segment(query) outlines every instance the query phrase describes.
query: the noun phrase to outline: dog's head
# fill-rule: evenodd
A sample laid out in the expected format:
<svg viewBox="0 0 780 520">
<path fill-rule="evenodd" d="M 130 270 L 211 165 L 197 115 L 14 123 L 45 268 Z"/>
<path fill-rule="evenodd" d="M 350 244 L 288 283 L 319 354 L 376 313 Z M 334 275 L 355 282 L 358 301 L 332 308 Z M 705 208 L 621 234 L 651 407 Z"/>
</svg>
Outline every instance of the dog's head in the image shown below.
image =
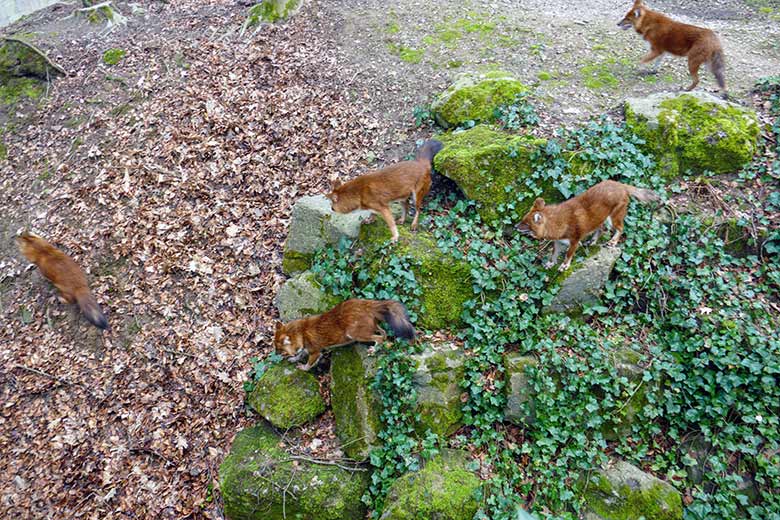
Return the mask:
<svg viewBox="0 0 780 520">
<path fill-rule="evenodd" d="M 544 213 L 545 205 L 545 201 L 541 198 L 537 198 L 529 212 L 525 215 L 521 221 L 517 226 L 517 230 L 521 233 L 536 238 L 540 238 L 544 237 L 544 232 L 546 221 L 546 217 Z"/>
<path fill-rule="evenodd" d="M 346 184 L 340 184 L 338 181 L 334 181 L 332 191 L 325 196 L 331 201 L 332 211 L 340 213 L 348 213 L 360 208 L 359 198 L 348 192 L 345 188 Z"/>
<path fill-rule="evenodd" d="M 286 358 L 291 358 L 296 356 L 302 347 L 301 342 L 301 338 L 299 334 L 291 334 L 285 325 L 279 322 L 277 322 L 275 327 L 274 346 L 276 353 Z"/>
<path fill-rule="evenodd" d="M 645 13 L 645 9 L 642 0 L 635 0 L 635 1 L 631 9 L 627 12 L 625 16 L 617 25 L 623 30 L 627 30 L 633 27 L 635 28 L 639 26 Z"/>
</svg>

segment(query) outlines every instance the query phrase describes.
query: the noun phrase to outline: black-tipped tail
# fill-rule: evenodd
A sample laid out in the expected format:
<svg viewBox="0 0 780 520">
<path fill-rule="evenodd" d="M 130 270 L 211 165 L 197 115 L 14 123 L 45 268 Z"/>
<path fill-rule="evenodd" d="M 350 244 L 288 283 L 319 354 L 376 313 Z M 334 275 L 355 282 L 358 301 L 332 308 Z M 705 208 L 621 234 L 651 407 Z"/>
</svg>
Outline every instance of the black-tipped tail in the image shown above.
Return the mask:
<svg viewBox="0 0 780 520">
<path fill-rule="evenodd" d="M 423 145 L 417 153 L 416 156 L 416 160 L 422 160 L 426 161 L 431 162 L 436 154 L 442 149 L 444 145 L 440 141 L 436 140 L 427 140 Z"/>
<path fill-rule="evenodd" d="M 710 64 L 712 72 L 715 77 L 722 94 L 726 96 L 725 69 L 725 64 L 724 55 L 722 50 L 718 50 L 713 53 Z"/>
<path fill-rule="evenodd" d="M 109 328 L 109 324 L 105 316 L 102 312 L 92 294 L 87 291 L 77 296 L 77 301 L 79 308 L 87 320 L 89 322 L 101 330 L 105 330 Z"/>
<path fill-rule="evenodd" d="M 385 307 L 382 312 L 383 319 L 389 326 L 395 337 L 407 340 L 413 340 L 416 334 L 413 326 L 409 318 L 407 310 L 403 304 L 394 300 L 384 300 Z"/>
</svg>

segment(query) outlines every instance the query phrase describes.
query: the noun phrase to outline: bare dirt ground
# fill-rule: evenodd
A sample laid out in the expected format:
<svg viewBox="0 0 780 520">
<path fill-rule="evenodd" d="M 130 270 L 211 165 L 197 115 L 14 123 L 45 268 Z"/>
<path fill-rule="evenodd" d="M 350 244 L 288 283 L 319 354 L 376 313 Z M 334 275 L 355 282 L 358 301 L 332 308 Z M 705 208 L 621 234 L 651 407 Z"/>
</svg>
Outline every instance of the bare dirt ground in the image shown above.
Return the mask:
<svg viewBox="0 0 780 520">
<path fill-rule="evenodd" d="M 534 87 L 546 129 L 617 108 L 623 98 L 678 87 L 688 81 L 684 60 L 667 59 L 657 76 L 639 76 L 636 63 L 646 49 L 637 34 L 616 28 L 628 4 L 600 1 L 572 4 L 554 0 L 430 2 L 426 0 L 309 2 L 292 22 L 238 37 L 248 5 L 242 1 L 175 0 L 169 3 L 147 1 L 126 26 L 109 31 L 78 18 L 67 18 L 72 9 L 61 3 L 2 30 L 3 34 L 26 33 L 71 74 L 50 84 L 45 100 L 1 109 L 8 156 L 0 168 L 0 518 L 222 518 L 215 477 L 236 431 L 256 420 L 244 407 L 242 386 L 253 356 L 264 356 L 276 312 L 272 301 L 283 278 L 279 265 L 291 207 L 297 196 L 324 191 L 333 178 L 344 178 L 407 155 L 424 132 L 413 126 L 412 110 L 426 104 L 460 72 L 503 68 Z M 736 98 L 746 104 L 755 78 L 780 71 L 780 5 L 715 0 L 695 3 L 664 0 L 656 6 L 680 19 L 712 27 L 722 36 L 728 57 L 727 79 Z M 98 300 L 106 310 L 113 330 L 101 336 L 83 322 L 76 328 L 48 284 L 16 254 L 12 236 L 29 227 L 61 246 L 86 268 Z M 304 433 L 304 439 L 333 436 L 328 416 Z M 111 48 L 127 50 L 127 57 L 114 67 L 102 63 L 103 52 Z M 713 88 L 712 78 L 705 75 L 704 88 Z"/>
</svg>

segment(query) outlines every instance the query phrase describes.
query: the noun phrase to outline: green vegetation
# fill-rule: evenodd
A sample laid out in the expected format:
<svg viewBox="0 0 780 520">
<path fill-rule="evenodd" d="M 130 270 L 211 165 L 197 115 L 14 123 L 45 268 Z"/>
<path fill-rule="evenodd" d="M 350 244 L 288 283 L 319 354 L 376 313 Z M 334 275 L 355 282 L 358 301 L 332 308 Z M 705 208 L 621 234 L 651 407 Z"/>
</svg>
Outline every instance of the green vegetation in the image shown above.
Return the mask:
<svg viewBox="0 0 780 520">
<path fill-rule="evenodd" d="M 34 78 L 24 77 L 7 77 L 5 78 L 0 78 L 0 104 L 7 105 L 12 105 L 23 100 L 35 100 L 41 97 L 44 92 L 44 83 Z"/>
<path fill-rule="evenodd" d="M 415 49 L 401 45 L 397 45 L 390 43 L 388 46 L 392 52 L 398 55 L 403 62 L 415 64 L 420 63 L 425 53 L 425 49 Z"/>
<path fill-rule="evenodd" d="M 117 48 L 113 48 L 104 52 L 103 57 L 103 61 L 106 65 L 113 66 L 118 64 L 126 55 L 126 51 L 122 49 Z"/>
</svg>

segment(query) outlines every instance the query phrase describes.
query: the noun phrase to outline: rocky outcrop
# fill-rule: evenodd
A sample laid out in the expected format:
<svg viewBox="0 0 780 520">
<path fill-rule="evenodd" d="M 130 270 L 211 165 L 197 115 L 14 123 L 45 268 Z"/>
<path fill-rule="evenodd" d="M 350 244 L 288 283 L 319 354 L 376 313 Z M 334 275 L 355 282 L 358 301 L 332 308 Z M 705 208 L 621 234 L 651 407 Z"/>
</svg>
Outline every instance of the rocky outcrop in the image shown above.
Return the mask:
<svg viewBox="0 0 780 520">
<path fill-rule="evenodd" d="M 330 309 L 339 302 L 337 298 L 326 293 L 317 281 L 315 274 L 307 271 L 287 280 L 279 290 L 275 299 L 275 303 L 282 321 L 288 321 L 308 316 L 322 313 Z"/>
<path fill-rule="evenodd" d="M 239 432 L 234 441 L 230 453 L 219 468 L 220 489 L 226 517 L 232 520 L 281 520 L 286 519 L 327 520 L 359 519 L 365 517 L 366 507 L 361 500 L 370 480 L 366 471 L 353 471 L 332 465 L 319 465 L 303 459 L 295 459 L 278 447 L 282 439 L 264 426 L 256 426 Z"/>
<path fill-rule="evenodd" d="M 270 367 L 255 384 L 255 388 L 248 394 L 247 399 L 248 405 L 278 429 L 287 429 L 299 426 L 312 420 L 325 411 L 325 404 L 319 392 L 319 385 L 317 379 L 310 373 L 300 370 L 288 362 L 283 362 Z"/>
<path fill-rule="evenodd" d="M 330 201 L 322 195 L 301 197 L 293 207 L 289 233 L 284 246 L 282 266 L 284 272 L 289 275 L 307 270 L 310 266 L 314 253 L 327 245 L 336 245 L 343 238 L 354 239 L 358 237 L 362 221 L 368 218 L 371 213 L 367 211 L 358 211 L 348 214 L 340 214 L 332 211 Z"/>
<path fill-rule="evenodd" d="M 683 516 L 682 497 L 671 485 L 655 477 L 624 461 L 618 461 L 607 468 L 593 473 L 586 483 L 584 493 L 587 511 L 585 518 L 589 520 L 630 520 L 641 518 L 648 520 L 681 520 Z"/>
<path fill-rule="evenodd" d="M 484 74 L 462 74 L 456 80 L 446 91 L 438 96 L 431 105 L 431 110 L 438 124 L 445 128 L 455 127 L 468 121 L 487 121 L 493 118 L 495 110 L 504 105 L 511 104 L 517 95 L 528 91 L 528 88 L 508 73 L 501 71 L 494 71 Z"/>
<path fill-rule="evenodd" d="M 593 305 L 599 303 L 599 297 L 621 252 L 620 247 L 598 246 L 597 251 L 592 255 L 578 262 L 576 256 L 571 269 L 559 275 L 555 282 L 560 284 L 560 289 L 548 306 L 543 308 L 542 313 L 552 313 L 559 312 L 564 313 L 579 312 L 584 305 Z M 586 252 L 581 247 L 577 252 L 581 255 Z"/>
<path fill-rule="evenodd" d="M 663 175 L 672 178 L 690 171 L 697 174 L 706 170 L 716 173 L 735 172 L 750 161 L 756 152 L 760 129 L 757 117 L 753 110 L 723 100 L 705 92 L 693 92 L 684 94 L 670 93 L 659 93 L 643 98 L 632 98 L 627 100 L 625 106 L 626 126 L 646 141 L 646 148 L 655 155 Z"/>
<path fill-rule="evenodd" d="M 467 452 L 463 451 L 446 449 L 426 462 L 419 471 L 406 473 L 392 485 L 388 494 L 380 520 L 413 520 L 422 519 L 455 520 L 472 520 L 479 506 L 476 497 L 476 491 L 481 487 L 481 482 L 474 472 L 467 468 L 469 457 Z"/>
<path fill-rule="evenodd" d="M 466 197 L 479 203 L 478 210 L 482 218 L 489 221 L 497 219 L 496 206 L 516 201 L 518 192 L 528 190 L 523 182 L 533 174 L 531 155 L 546 141 L 527 136 L 520 136 L 493 129 L 486 125 L 480 125 L 468 130 L 438 137 L 446 145 L 434 158 L 435 167 L 438 172 L 455 182 Z M 550 183 L 544 189 L 543 197 L 550 202 L 560 200 L 561 195 Z M 533 204 L 534 197 L 529 196 L 516 207 L 516 212 L 520 215 L 524 214 Z"/>
</svg>

